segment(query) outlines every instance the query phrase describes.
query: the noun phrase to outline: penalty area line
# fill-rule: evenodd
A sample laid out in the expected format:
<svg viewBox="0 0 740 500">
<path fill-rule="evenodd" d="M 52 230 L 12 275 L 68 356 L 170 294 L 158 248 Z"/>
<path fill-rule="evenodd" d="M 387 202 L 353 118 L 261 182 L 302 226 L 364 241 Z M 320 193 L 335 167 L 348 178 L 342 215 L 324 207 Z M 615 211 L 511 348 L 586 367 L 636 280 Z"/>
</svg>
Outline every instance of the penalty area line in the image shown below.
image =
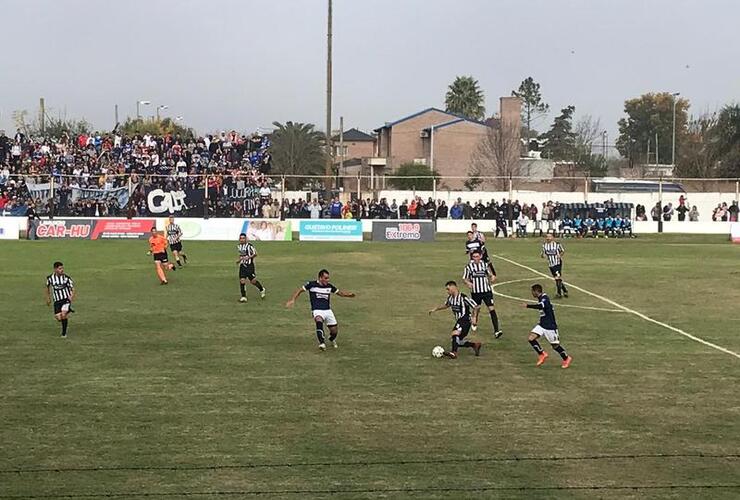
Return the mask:
<svg viewBox="0 0 740 500">
<path fill-rule="evenodd" d="M 654 319 L 638 311 L 631 309 L 612 300 L 580 287 L 569 282 L 563 281 L 567 285 L 581 292 L 598 299 L 644 320 L 663 327 L 692 340 L 712 348 L 740 359 L 740 354 L 718 345 L 710 342 L 663 322 Z M 500 255 L 494 254 L 495 257 L 509 263 L 548 279 L 552 279 L 550 276 L 537 270 Z"/>
</svg>

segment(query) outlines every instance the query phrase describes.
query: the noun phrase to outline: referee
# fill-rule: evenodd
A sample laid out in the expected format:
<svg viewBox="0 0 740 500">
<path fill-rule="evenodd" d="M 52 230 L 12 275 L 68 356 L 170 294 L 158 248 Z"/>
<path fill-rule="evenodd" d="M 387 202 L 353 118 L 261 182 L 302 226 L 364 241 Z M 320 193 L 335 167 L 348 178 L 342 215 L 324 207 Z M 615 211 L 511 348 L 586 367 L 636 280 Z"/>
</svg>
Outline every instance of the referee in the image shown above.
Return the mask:
<svg viewBox="0 0 740 500">
<path fill-rule="evenodd" d="M 475 311 L 473 317 L 473 330 L 477 330 L 479 309 L 484 303 L 487 307 L 491 318 L 495 338 L 500 338 L 503 334 L 500 328 L 498 317 L 494 305 L 492 284 L 496 279 L 496 273 L 491 264 L 486 264 L 482 259 L 482 252 L 474 249 L 471 253 L 471 259 L 464 269 L 463 274 L 463 280 L 471 290 L 471 297 L 478 307 Z"/>
<path fill-rule="evenodd" d="M 557 293 L 557 298 L 568 297 L 568 291 L 562 279 L 562 257 L 564 253 L 564 248 L 559 242 L 555 241 L 553 233 L 548 233 L 542 246 L 541 257 L 548 260 L 549 269 L 556 283 Z"/>
<path fill-rule="evenodd" d="M 61 335 L 62 339 L 67 337 L 68 318 L 69 313 L 74 312 L 71 307 L 71 304 L 74 299 L 76 294 L 73 281 L 64 271 L 64 267 L 62 262 L 56 261 L 53 265 L 53 273 L 47 277 L 45 292 L 47 306 L 51 306 L 53 298 L 54 315 L 55 319 L 60 322 L 62 327 Z"/>
</svg>

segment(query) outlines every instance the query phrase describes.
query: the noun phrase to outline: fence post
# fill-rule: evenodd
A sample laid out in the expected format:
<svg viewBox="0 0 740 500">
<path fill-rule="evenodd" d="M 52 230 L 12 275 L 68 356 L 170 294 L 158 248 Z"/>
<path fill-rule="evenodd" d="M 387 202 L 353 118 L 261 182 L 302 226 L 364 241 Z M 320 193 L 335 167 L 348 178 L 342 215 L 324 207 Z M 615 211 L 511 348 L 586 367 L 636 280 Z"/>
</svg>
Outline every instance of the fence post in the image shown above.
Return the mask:
<svg viewBox="0 0 740 500">
<path fill-rule="evenodd" d="M 358 174 L 357 181 L 357 195 L 358 203 L 361 202 L 362 198 L 361 191 L 361 174 Z"/>
<path fill-rule="evenodd" d="M 284 173 L 281 177 L 281 186 L 280 207 L 280 211 L 282 215 L 282 208 L 284 204 L 285 196 L 286 183 L 285 180 L 285 176 Z"/>
<path fill-rule="evenodd" d="M 736 182 L 735 196 L 735 200 L 736 204 L 740 204 L 740 179 L 737 179 Z"/>
<path fill-rule="evenodd" d="M 437 181 L 436 177 L 433 177 L 433 199 L 436 205 L 437 197 Z"/>
<path fill-rule="evenodd" d="M 589 184 L 590 184 L 589 179 L 589 177 L 585 177 L 584 180 L 584 204 L 588 204 Z"/>
<path fill-rule="evenodd" d="M 50 187 L 49 210 L 49 218 L 52 219 L 54 218 L 55 208 L 55 198 L 54 200 L 55 193 L 55 189 L 54 176 L 53 173 L 50 177 Z"/>
<path fill-rule="evenodd" d="M 208 178 L 208 174 L 206 174 L 203 179 L 204 179 L 204 213 L 203 215 L 205 219 L 208 219 L 208 215 L 209 211 L 208 209 L 209 201 Z"/>
<path fill-rule="evenodd" d="M 509 199 L 513 199 L 513 182 L 511 174 L 510 173 L 508 183 Z"/>
<path fill-rule="evenodd" d="M 663 202 L 662 198 L 663 190 L 663 178 L 662 173 L 659 178 L 659 193 L 658 191 L 659 196 L 658 201 L 659 208 L 658 217 L 658 233 L 663 233 Z"/>
</svg>

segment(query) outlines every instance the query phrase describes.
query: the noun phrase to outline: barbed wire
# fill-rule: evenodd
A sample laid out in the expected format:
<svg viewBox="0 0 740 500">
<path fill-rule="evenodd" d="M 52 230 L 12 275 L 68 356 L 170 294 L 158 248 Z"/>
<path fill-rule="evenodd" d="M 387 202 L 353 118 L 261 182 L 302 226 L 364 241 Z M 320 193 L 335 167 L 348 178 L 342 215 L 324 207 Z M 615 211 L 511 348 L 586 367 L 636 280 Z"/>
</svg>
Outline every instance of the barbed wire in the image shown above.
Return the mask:
<svg viewBox="0 0 740 500">
<path fill-rule="evenodd" d="M 607 460 L 642 459 L 740 459 L 740 453 L 722 454 L 698 453 L 668 454 L 664 453 L 564 456 L 532 456 L 490 457 L 450 457 L 434 459 L 384 460 L 375 461 L 369 460 L 338 462 L 305 462 L 226 464 L 194 465 L 181 464 L 175 465 L 151 466 L 99 466 L 77 467 L 58 467 L 27 469 L 20 468 L 10 469 L 0 469 L 0 474 L 70 473 L 124 471 L 183 471 L 272 468 L 331 467 L 382 466 L 424 465 L 459 463 L 514 462 L 539 461 L 584 461 Z"/>
<path fill-rule="evenodd" d="M 113 498 L 136 497 L 181 497 L 204 496 L 261 496 L 284 495 L 318 495 L 405 493 L 409 494 L 424 493 L 476 493 L 498 491 L 619 491 L 630 490 L 634 491 L 649 490 L 697 490 L 740 489 L 740 483 L 736 484 L 670 484 L 642 485 L 638 484 L 616 485 L 569 485 L 547 486 L 459 486 L 384 488 L 371 488 L 295 489 L 271 490 L 221 490 L 199 491 L 157 492 L 115 492 L 81 493 L 36 494 L 26 495 L 0 495 L 0 499 L 41 498 Z"/>
</svg>

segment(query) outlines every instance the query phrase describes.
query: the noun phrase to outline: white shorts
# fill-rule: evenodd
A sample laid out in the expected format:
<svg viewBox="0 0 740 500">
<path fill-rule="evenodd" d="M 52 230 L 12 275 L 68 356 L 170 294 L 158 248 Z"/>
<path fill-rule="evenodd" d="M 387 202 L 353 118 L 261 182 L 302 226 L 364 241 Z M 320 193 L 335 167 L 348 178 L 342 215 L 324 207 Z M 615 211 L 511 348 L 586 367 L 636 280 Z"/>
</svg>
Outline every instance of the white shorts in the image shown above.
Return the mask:
<svg viewBox="0 0 740 500">
<path fill-rule="evenodd" d="M 548 329 L 544 329 L 543 327 L 539 325 L 534 326 L 531 332 L 539 336 L 544 336 L 550 344 L 559 344 L 559 333 L 557 329 L 553 330 Z"/>
<path fill-rule="evenodd" d="M 337 321 L 333 311 L 329 309 L 330 310 L 312 310 L 313 317 L 317 316 L 322 317 L 327 326 L 333 326 L 337 325 Z"/>
</svg>

